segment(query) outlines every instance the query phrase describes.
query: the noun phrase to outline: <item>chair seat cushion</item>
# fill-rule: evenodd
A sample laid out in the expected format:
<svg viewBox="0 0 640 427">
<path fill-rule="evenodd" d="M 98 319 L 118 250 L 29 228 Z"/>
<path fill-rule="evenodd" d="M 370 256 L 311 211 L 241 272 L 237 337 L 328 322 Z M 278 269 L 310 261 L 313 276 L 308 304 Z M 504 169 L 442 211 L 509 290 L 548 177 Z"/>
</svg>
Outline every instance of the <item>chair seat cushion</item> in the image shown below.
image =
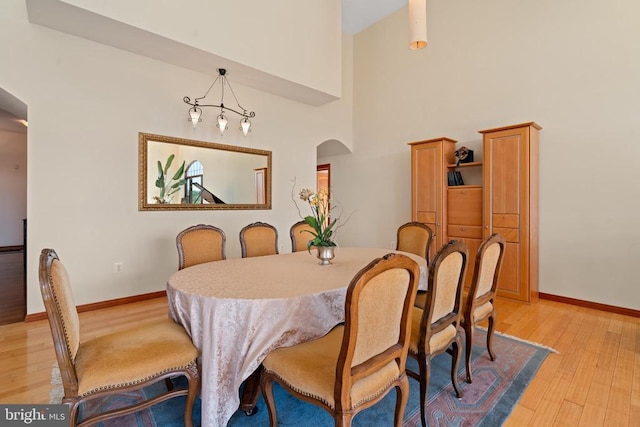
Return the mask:
<svg viewBox="0 0 640 427">
<path fill-rule="evenodd" d="M 85 396 L 102 390 L 141 383 L 163 373 L 185 368 L 194 362 L 199 354 L 183 327 L 167 319 L 161 322 L 149 323 L 89 340 L 81 344 L 75 360 L 76 371 L 78 376 L 78 396 Z"/>
<path fill-rule="evenodd" d="M 483 304 L 474 308 L 473 317 L 473 323 L 481 321 L 487 318 L 489 314 L 493 312 L 493 305 L 490 300 Z M 467 303 L 468 297 L 468 292 L 464 291 L 463 298 L 462 312 L 466 313 L 468 302 Z"/>
<path fill-rule="evenodd" d="M 488 301 L 480 306 L 474 308 L 473 317 L 474 315 L 474 322 L 477 322 L 486 318 L 491 314 L 493 310 L 493 306 L 491 302 L 489 301 Z"/>
<path fill-rule="evenodd" d="M 337 362 L 342 343 L 344 326 L 340 325 L 321 338 L 290 347 L 279 348 L 271 352 L 263 362 L 264 369 L 275 376 L 294 391 L 321 401 L 333 410 L 335 408 L 334 393 Z M 352 409 L 373 399 L 389 388 L 399 377 L 400 373 L 396 363 L 390 362 L 378 371 L 354 383 L 351 392 Z"/>
<path fill-rule="evenodd" d="M 456 333 L 456 329 L 454 325 L 448 325 L 446 328 L 439 332 L 434 334 L 429 340 L 430 352 L 432 354 L 448 347 L 449 344 L 454 340 Z M 418 350 L 420 338 L 420 326 L 423 310 L 413 306 L 411 336 L 409 351 L 414 354 L 418 354 Z"/>
</svg>

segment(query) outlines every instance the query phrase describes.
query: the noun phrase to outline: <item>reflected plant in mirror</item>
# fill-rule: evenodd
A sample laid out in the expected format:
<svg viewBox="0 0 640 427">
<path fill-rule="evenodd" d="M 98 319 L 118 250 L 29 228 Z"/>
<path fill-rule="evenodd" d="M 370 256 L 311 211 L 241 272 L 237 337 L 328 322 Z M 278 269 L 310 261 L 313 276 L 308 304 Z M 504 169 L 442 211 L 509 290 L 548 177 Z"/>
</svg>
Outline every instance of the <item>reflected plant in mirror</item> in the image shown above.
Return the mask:
<svg viewBox="0 0 640 427">
<path fill-rule="evenodd" d="M 139 133 L 139 210 L 264 209 L 271 209 L 271 151 L 143 133 Z"/>
<path fill-rule="evenodd" d="M 180 191 L 180 187 L 184 185 L 186 181 L 183 177 L 185 165 L 185 160 L 182 164 L 171 178 L 167 180 L 168 172 L 176 155 L 172 154 L 167 158 L 164 167 L 159 159 L 157 163 L 158 177 L 154 185 L 160 189 L 159 195 L 153 197 L 156 202 L 162 204 L 171 203 L 173 196 L 176 192 Z"/>
</svg>

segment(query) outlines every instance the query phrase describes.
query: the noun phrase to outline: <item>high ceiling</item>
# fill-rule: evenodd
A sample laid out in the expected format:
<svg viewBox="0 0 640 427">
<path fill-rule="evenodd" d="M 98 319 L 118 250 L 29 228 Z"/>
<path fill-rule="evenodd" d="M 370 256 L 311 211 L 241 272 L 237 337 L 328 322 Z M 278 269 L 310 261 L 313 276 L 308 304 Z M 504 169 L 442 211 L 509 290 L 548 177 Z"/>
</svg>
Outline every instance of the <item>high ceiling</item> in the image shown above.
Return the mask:
<svg viewBox="0 0 640 427">
<path fill-rule="evenodd" d="M 405 6 L 409 0 L 342 0 L 342 21 L 343 31 L 352 35 L 361 31 L 392 13 Z M 0 110 L 3 114 L 0 118 L 3 122 L 7 120 L 7 111 L 12 118 L 21 118 L 26 119 L 26 106 L 22 105 L 16 105 L 15 100 L 7 93 L 0 89 Z M 18 128 L 23 125 L 12 123 L 9 126 Z"/>
<path fill-rule="evenodd" d="M 342 0 L 342 23 L 343 31 L 352 35 L 357 33 L 380 20 L 390 14 L 398 10 L 407 4 L 409 0 Z"/>
</svg>

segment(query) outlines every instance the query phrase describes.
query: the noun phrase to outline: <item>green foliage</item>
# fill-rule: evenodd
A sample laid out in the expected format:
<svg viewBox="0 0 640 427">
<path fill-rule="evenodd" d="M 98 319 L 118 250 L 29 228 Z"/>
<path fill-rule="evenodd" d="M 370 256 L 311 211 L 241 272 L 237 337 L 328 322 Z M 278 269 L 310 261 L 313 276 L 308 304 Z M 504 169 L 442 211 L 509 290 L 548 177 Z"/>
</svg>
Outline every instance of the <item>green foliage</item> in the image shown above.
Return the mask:
<svg viewBox="0 0 640 427">
<path fill-rule="evenodd" d="M 169 180 L 168 178 L 169 170 L 176 155 L 171 154 L 168 158 L 163 168 L 161 161 L 157 161 L 158 177 L 155 183 L 155 186 L 160 189 L 159 196 L 155 197 L 159 203 L 167 203 L 174 194 L 179 191 L 181 187 L 185 184 L 184 174 L 185 170 L 185 164 L 184 160 L 182 164 Z"/>
<path fill-rule="evenodd" d="M 312 227 L 314 231 L 304 230 L 313 236 L 313 239 L 308 241 L 307 248 L 310 252 L 311 246 L 337 246 L 333 240 L 334 228 L 339 218 L 330 219 L 330 212 L 331 210 L 329 193 L 325 190 L 320 190 L 317 194 L 308 189 L 304 189 L 299 193 L 300 199 L 308 203 L 312 213 L 304 218 L 305 222 Z"/>
</svg>

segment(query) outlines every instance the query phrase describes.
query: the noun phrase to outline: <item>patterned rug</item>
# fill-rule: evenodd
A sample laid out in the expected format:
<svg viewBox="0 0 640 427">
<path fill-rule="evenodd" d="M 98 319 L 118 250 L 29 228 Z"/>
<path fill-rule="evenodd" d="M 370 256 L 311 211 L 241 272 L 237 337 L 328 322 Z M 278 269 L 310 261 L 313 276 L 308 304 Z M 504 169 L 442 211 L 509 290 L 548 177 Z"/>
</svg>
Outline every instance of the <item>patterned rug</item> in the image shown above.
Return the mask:
<svg viewBox="0 0 640 427">
<path fill-rule="evenodd" d="M 491 362 L 486 351 L 484 330 L 477 329 L 474 338 L 474 346 L 472 355 L 473 383 L 469 384 L 464 381 L 464 357 L 460 360 L 459 383 L 463 391 L 463 399 L 456 399 L 449 376 L 451 357 L 446 354 L 436 357 L 433 361 L 427 408 L 427 421 L 430 426 L 498 426 L 503 424 L 551 349 L 498 334 L 494 338 L 494 349 L 498 357 L 495 362 Z M 300 401 L 275 385 L 274 390 L 278 413 L 278 424 L 282 426 L 312 427 L 333 425 L 332 417 L 319 407 Z M 174 398 L 138 413 L 105 422 L 99 425 L 106 427 L 138 426 L 142 427 L 159 426 L 181 426 L 185 398 Z M 391 392 L 376 405 L 354 416 L 353 426 L 393 425 L 393 412 L 395 404 L 395 393 Z M 142 398 L 141 393 L 148 397 L 163 391 L 164 383 L 146 388 L 143 392 L 125 394 L 91 403 L 83 408 L 83 414 L 100 412 Z M 239 410 L 228 423 L 228 427 L 268 426 L 268 414 L 261 396 L 258 403 L 258 413 L 249 417 Z M 417 381 L 410 379 L 410 396 L 404 418 L 404 427 L 420 426 L 419 387 Z M 52 385 L 51 403 L 60 402 L 60 396 L 54 391 L 61 387 L 54 384 L 57 366 L 52 373 Z M 200 426 L 200 400 L 197 399 L 194 409 L 194 426 Z M 417 364 L 409 358 L 407 366 L 417 371 Z M 178 379 L 173 381 L 178 388 L 186 383 Z"/>
</svg>

